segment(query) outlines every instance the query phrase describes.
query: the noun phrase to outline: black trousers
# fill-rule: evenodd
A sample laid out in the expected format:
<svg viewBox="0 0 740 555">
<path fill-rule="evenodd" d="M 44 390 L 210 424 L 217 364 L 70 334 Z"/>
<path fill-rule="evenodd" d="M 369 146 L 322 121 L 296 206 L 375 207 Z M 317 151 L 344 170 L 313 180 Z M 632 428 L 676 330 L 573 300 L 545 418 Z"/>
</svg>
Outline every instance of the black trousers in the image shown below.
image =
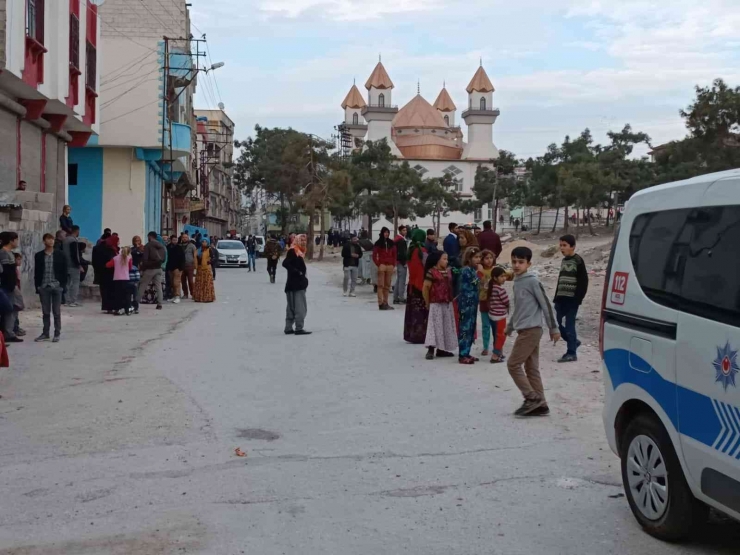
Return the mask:
<svg viewBox="0 0 740 555">
<path fill-rule="evenodd" d="M 268 273 L 271 277 L 275 277 L 277 268 L 278 259 L 276 259 L 268 258 L 267 263 L 267 269 Z"/>
</svg>

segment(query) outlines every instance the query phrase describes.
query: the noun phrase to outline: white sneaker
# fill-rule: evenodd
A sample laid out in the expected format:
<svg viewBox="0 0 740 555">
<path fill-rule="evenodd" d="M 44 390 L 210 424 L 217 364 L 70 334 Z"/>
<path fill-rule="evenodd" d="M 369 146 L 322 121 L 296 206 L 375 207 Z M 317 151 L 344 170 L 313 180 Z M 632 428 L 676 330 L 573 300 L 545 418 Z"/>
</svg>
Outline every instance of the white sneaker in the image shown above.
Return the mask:
<svg viewBox="0 0 740 555">
<path fill-rule="evenodd" d="M 172 302 L 175 304 L 179 304 L 180 303 L 180 299 L 179 297 L 175 297 Z"/>
<path fill-rule="evenodd" d="M 347 297 L 348 295 L 349 294 L 345 291 L 344 293 L 343 291 L 343 297 Z"/>
<path fill-rule="evenodd" d="M 349 293 L 349 295 L 347 296 L 352 297 L 356 297 L 356 294 L 354 293 Z"/>
</svg>

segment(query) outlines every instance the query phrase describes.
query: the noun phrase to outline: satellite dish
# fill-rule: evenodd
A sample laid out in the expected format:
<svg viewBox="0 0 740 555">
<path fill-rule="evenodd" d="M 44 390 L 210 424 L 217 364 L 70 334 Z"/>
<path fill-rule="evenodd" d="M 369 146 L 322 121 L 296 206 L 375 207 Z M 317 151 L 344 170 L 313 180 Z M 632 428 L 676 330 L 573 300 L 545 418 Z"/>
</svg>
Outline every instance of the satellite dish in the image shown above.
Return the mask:
<svg viewBox="0 0 740 555">
<path fill-rule="evenodd" d="M 219 102 L 218 105 L 219 109 L 223 111 L 225 110 L 225 106 L 223 102 Z"/>
</svg>

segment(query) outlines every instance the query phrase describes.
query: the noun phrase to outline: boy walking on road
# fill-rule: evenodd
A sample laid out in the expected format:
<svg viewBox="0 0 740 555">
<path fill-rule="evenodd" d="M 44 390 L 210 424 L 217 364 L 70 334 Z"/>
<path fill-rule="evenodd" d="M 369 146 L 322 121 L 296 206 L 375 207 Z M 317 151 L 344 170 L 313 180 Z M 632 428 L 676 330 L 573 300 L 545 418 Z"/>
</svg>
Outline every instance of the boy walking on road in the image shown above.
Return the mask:
<svg viewBox="0 0 740 555">
<path fill-rule="evenodd" d="M 562 261 L 554 301 L 556 316 L 560 332 L 567 345 L 567 352 L 557 361 L 561 363 L 577 361 L 577 352 L 580 342 L 577 338 L 576 323 L 577 312 L 588 290 L 588 275 L 585 263 L 581 257 L 575 253 L 576 240 L 573 235 L 568 234 L 561 237 L 559 242 L 560 250 L 564 257 Z"/>
<path fill-rule="evenodd" d="M 514 412 L 515 416 L 545 416 L 549 414 L 549 408 L 545 399 L 544 388 L 539 369 L 539 346 L 542 335 L 543 318 L 549 331 L 551 340 L 556 343 L 560 338 L 553 308 L 540 281 L 532 274 L 528 273 L 532 257 L 532 251 L 526 247 L 517 247 L 511 251 L 511 262 L 514 275 L 514 311 L 506 327 L 506 335 L 510 336 L 516 330 L 517 336 L 507 363 L 509 373 L 524 397 L 524 401 L 521 407 Z"/>
</svg>

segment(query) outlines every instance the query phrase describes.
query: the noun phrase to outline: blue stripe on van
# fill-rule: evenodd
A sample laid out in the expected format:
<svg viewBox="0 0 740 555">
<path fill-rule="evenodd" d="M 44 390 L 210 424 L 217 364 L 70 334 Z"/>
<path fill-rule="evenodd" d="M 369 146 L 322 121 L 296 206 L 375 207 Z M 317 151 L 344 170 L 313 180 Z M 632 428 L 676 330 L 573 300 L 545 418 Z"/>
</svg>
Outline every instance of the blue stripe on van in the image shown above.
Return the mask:
<svg viewBox="0 0 740 555">
<path fill-rule="evenodd" d="M 622 384 L 629 383 L 641 388 L 653 397 L 667 415 L 676 430 L 706 445 L 730 454 L 729 448 L 740 441 L 740 412 L 734 407 L 715 401 L 709 397 L 666 380 L 643 359 L 624 349 L 610 349 L 604 353 L 604 361 L 611 378 L 612 385 L 615 390 Z M 630 365 L 630 356 L 635 364 L 641 371 L 634 370 Z M 740 458 L 740 449 L 735 456 Z M 677 411 L 680 405 L 682 414 Z"/>
</svg>

